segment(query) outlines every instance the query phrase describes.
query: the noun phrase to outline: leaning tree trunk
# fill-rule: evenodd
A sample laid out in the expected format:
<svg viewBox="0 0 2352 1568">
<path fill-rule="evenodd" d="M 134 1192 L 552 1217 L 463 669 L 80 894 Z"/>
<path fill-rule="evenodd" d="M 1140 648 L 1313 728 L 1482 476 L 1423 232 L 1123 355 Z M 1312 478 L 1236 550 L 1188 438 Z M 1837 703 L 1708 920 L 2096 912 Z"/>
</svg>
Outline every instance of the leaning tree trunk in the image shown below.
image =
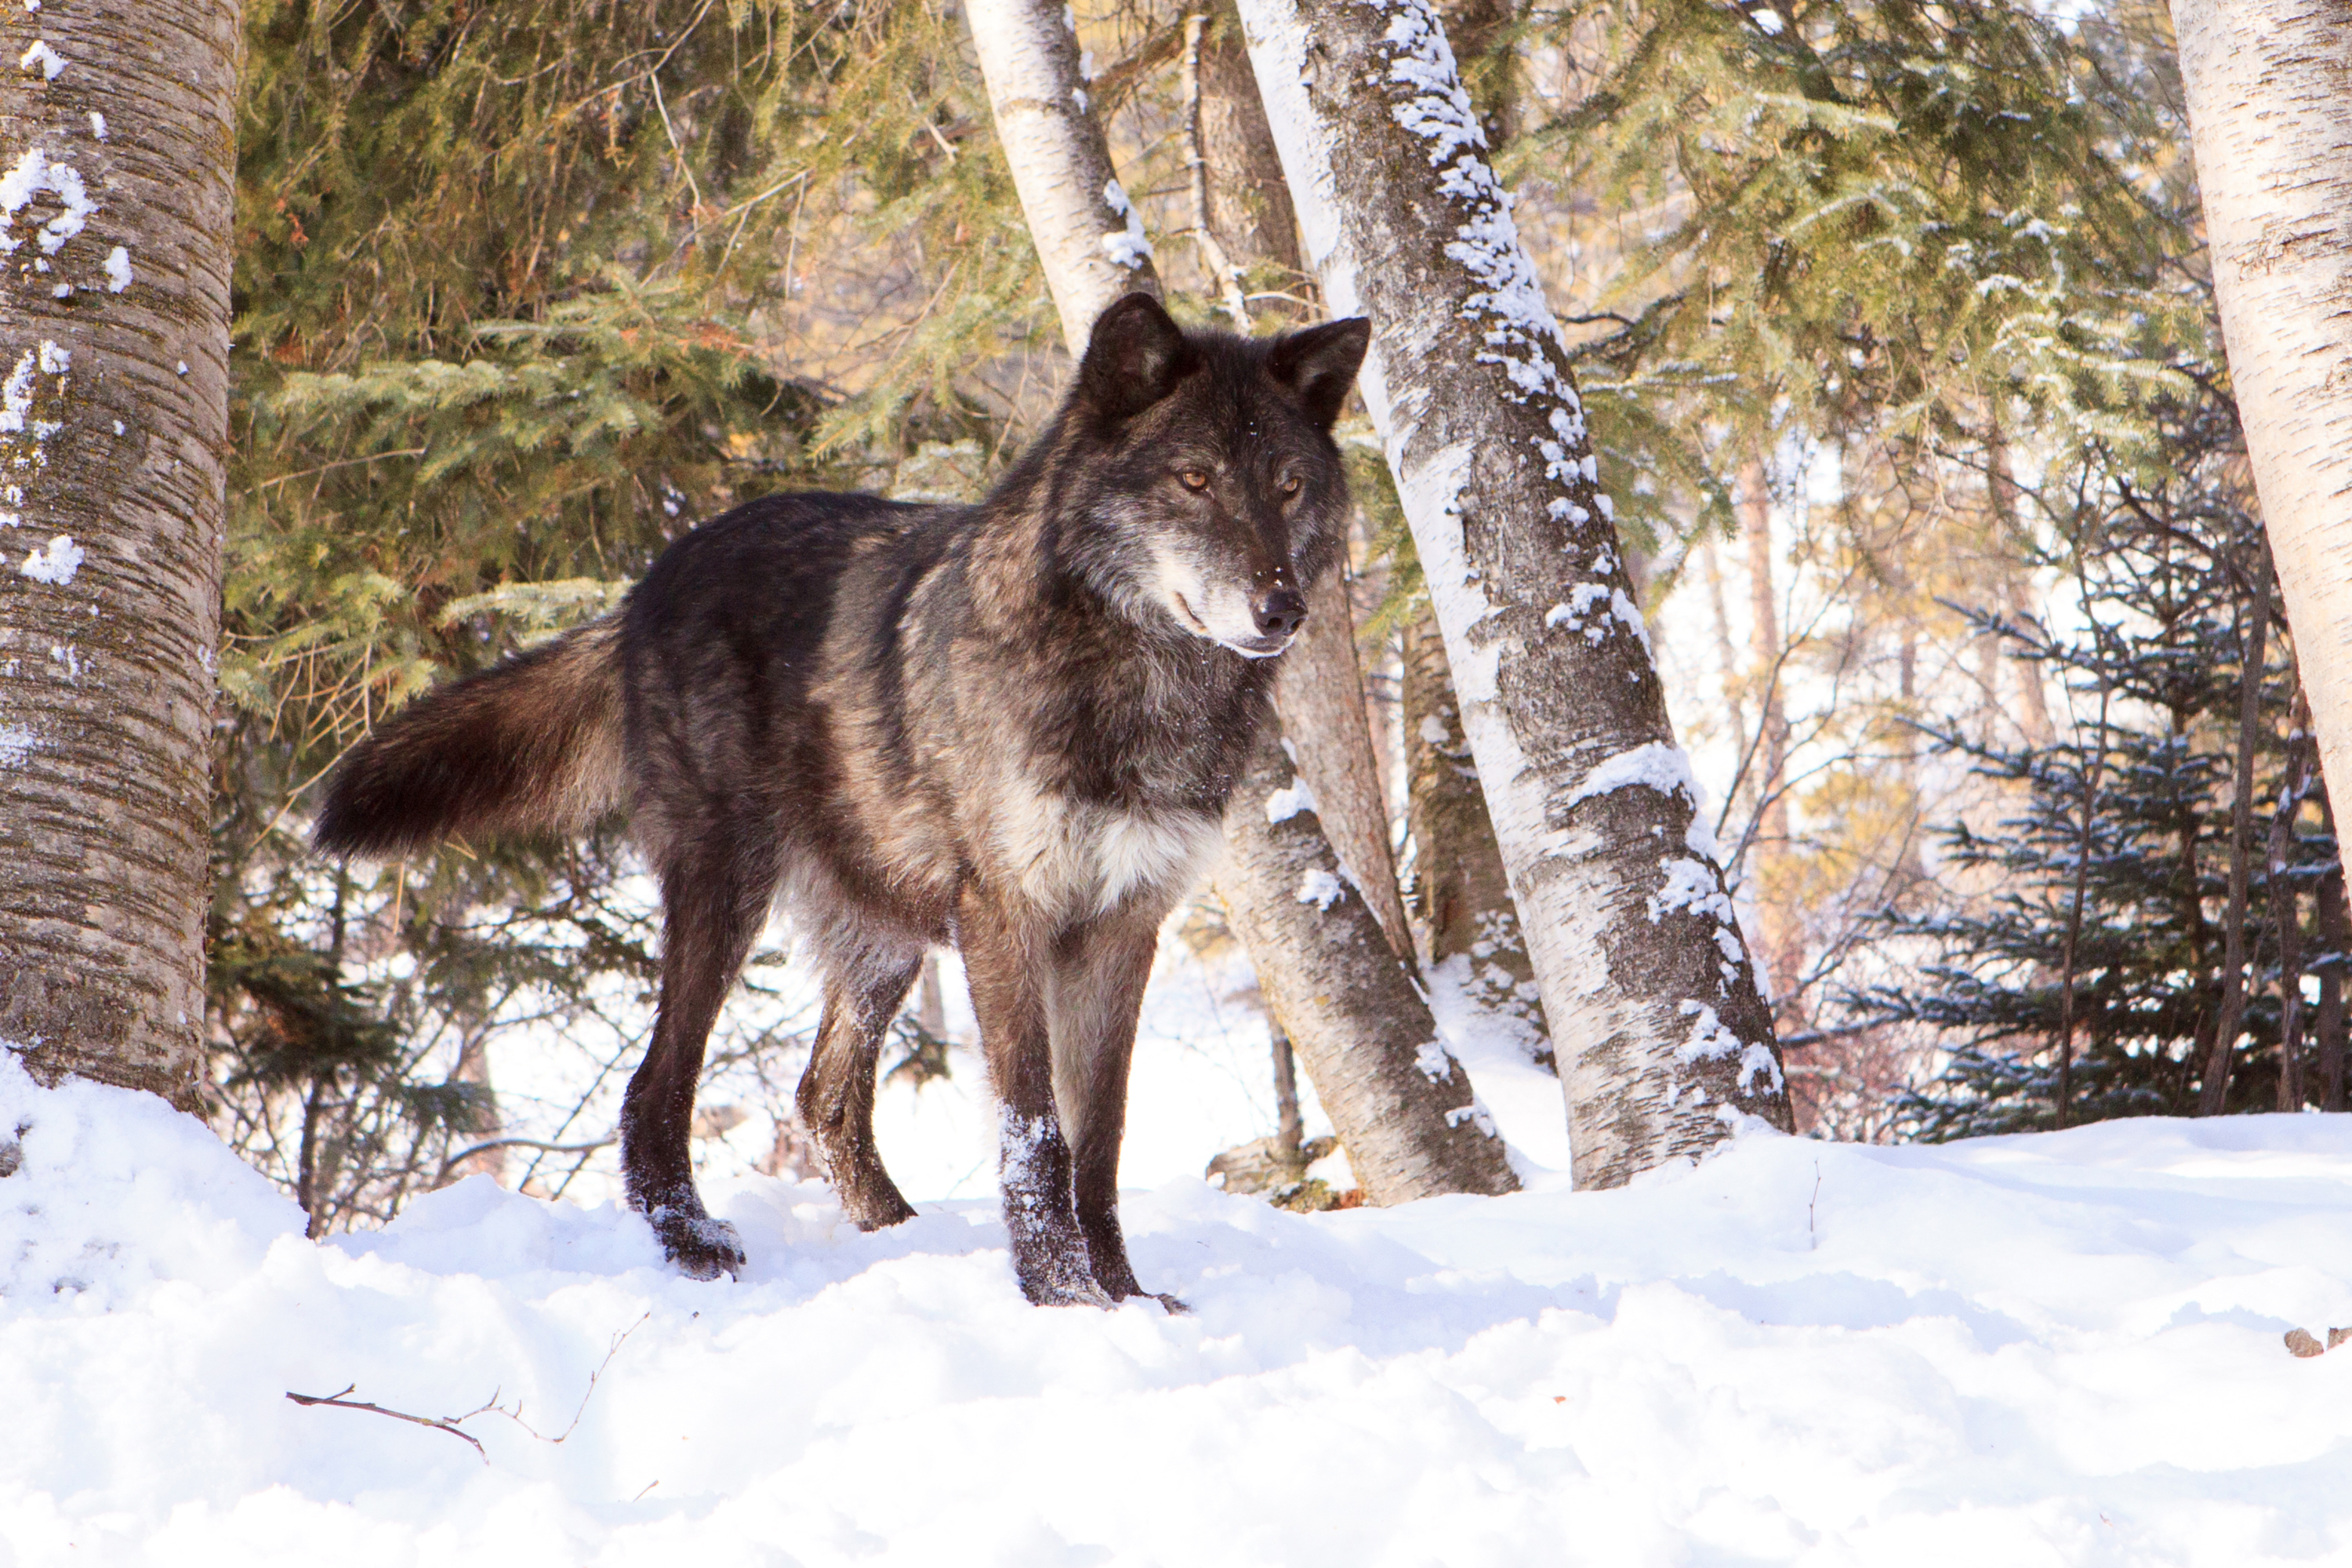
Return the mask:
<svg viewBox="0 0 2352 1568">
<path fill-rule="evenodd" d="M 1437 18 L 1423 0 L 1373 6 L 1240 0 L 1250 48 L 1316 270 L 1332 310 L 1369 312 L 1375 333 L 1361 384 L 1383 440 L 1442 626 L 1465 724 L 1528 943 L 1564 1085 L 1577 1181 L 1606 1187 L 1675 1156 L 1701 1152 L 1751 1118 L 1785 1130 L 1790 1112 L 1776 1041 L 1670 721 L 1556 324 L 1519 239 Z"/>
<path fill-rule="evenodd" d="M 221 577 L 237 8 L 233 0 L 75 0 L 47 8 L 9 5 L 0 106 L 0 251 L 8 258 L 0 331 L 0 1037 L 44 1079 L 71 1073 L 154 1091 L 190 1110 L 200 1104 L 211 726 Z"/>
<path fill-rule="evenodd" d="M 1277 804 L 1269 798 L 1289 784 L 1287 762 L 1271 735 L 1234 794 L 1227 815 L 1228 868 L 1219 878 L 1245 950 L 1372 1203 L 1387 1203 L 1449 1192 L 1508 1190 L 1514 1184 L 1490 1122 L 1462 1109 L 1471 1104 L 1467 1078 L 1436 1043 L 1434 1027 L 1370 910 L 1338 874 L 1339 864 L 1302 791 Z M 1028 94 L 1055 90 L 1055 135 L 1007 136 L 1003 143 L 1073 357 L 1082 353 L 1095 317 L 1128 290 L 1161 291 L 1139 226 L 1117 274 L 1091 265 L 1089 247 L 1101 234 L 1102 212 L 1058 197 L 1030 202 L 1029 190 L 1117 189 L 1102 134 L 1076 84 L 1078 53 L 1062 12 L 1036 0 L 989 0 L 970 12 L 974 31 L 998 34 L 980 49 L 992 102 L 1031 116 Z M 1319 867 L 1344 898 L 1316 883 L 1315 921 L 1298 912 L 1303 876 L 1291 861 Z M 1007 38 L 1024 40 L 1014 53 L 1026 75 L 999 80 Z M 1491 1149 L 1437 1160 L 1431 1150 Z M 1297 848 L 1298 836 L 1309 835 L 1319 847 Z M 1283 997 L 1296 998 L 1297 1016 L 1284 1009 Z M 1265 843 L 1279 834 L 1282 851 Z M 1345 952 L 1353 966 L 1328 956 Z"/>
<path fill-rule="evenodd" d="M 1238 784 L 1227 831 L 1234 882 L 1286 890 L 1281 898 L 1234 900 L 1234 927 L 1252 952 L 1278 951 L 1290 961 L 1260 968 L 1260 983 L 1313 1081 L 1370 1204 L 1382 1205 L 1447 1193 L 1506 1194 L 1518 1185 L 1493 1122 L 1475 1100 L 1467 1074 L 1440 1041 L 1428 1006 L 1370 918 L 1360 892 L 1345 877 L 1280 745 L 1269 735 L 1257 749 Z"/>
<path fill-rule="evenodd" d="M 2352 12 L 2339 0 L 2173 0 L 2172 9 L 2229 365 L 2285 607 L 2314 711 L 2325 777 L 2335 798 L 2352 799 L 2352 335 L 2346 312 L 2352 299 Z"/>
</svg>

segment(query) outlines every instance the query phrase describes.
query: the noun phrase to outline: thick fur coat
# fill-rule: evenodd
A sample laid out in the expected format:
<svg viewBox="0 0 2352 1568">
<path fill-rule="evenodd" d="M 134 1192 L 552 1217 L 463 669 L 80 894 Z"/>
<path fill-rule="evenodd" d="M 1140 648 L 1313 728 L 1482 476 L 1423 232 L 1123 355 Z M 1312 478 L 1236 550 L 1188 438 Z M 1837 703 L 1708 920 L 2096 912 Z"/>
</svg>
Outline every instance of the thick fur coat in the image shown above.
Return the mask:
<svg viewBox="0 0 2352 1568">
<path fill-rule="evenodd" d="M 1118 1228 L 1115 1189 L 1129 1054 L 1158 927 L 1213 858 L 1234 775 L 1266 715 L 1275 664 L 1304 620 L 1307 586 L 1339 562 L 1347 498 L 1331 428 L 1369 342 L 1360 320 L 1259 340 L 1181 329 L 1140 294 L 1116 304 L 1097 324 L 1075 384 L 1041 439 L 978 507 L 909 506 L 856 495 L 792 494 L 752 502 L 696 529 L 663 552 L 615 616 L 417 700 L 359 745 L 331 778 L 315 838 L 323 851 L 383 856 L 416 852 L 456 834 L 573 832 L 619 808 L 662 883 L 666 921 L 661 997 L 654 1040 L 625 1100 L 621 1132 L 627 1189 L 680 1268 L 707 1278 L 743 1260 L 733 1229 L 708 1216 L 690 1179 L 688 1127 L 706 1037 L 772 904 L 781 903 L 824 972 L 825 1014 L 797 1100 L 847 1212 L 869 1228 L 912 1214 L 877 1155 L 869 1120 L 879 1045 L 929 946 L 962 951 L 1001 1117 L 1003 1192 L 1016 1273 L 1033 1301 L 1108 1301 L 1139 1293 Z"/>
</svg>

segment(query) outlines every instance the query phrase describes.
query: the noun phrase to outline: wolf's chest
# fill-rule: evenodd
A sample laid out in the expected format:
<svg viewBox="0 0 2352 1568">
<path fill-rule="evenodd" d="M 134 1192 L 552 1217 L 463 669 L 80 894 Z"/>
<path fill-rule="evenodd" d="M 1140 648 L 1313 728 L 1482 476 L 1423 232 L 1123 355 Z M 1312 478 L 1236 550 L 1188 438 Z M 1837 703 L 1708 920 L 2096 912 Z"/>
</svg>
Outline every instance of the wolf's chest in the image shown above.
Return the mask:
<svg viewBox="0 0 2352 1568">
<path fill-rule="evenodd" d="M 1034 906 L 1069 918 L 1108 912 L 1133 897 L 1156 895 L 1171 903 L 1192 887 L 1223 844 L 1217 819 L 1205 814 L 1184 809 L 1129 810 L 1014 782 L 1002 792 L 991 837 L 1001 873 Z"/>
</svg>

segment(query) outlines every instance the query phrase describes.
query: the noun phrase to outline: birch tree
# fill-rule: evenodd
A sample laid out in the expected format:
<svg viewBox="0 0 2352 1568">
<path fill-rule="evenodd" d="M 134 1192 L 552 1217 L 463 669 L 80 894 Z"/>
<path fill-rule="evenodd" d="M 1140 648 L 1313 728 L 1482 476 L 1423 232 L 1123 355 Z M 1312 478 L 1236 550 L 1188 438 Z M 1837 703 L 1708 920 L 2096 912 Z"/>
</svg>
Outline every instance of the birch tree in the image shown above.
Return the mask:
<svg viewBox="0 0 2352 1568">
<path fill-rule="evenodd" d="M 2352 13 L 2328 0 L 2173 0 L 2171 7 L 2229 366 L 2286 612 L 2315 723 L 2324 775 L 2335 798 L 2352 798 Z"/>
<path fill-rule="evenodd" d="M 1438 18 L 1423 0 L 1307 8 L 1295 0 L 1241 0 L 1245 34 L 1314 267 L 1332 310 L 1370 314 L 1375 333 L 1361 385 L 1381 435 L 1439 618 L 1466 730 L 1528 943 L 1566 1097 L 1578 1183 L 1608 1187 L 1675 1155 L 1696 1154 L 1750 1121 L 1787 1129 L 1790 1115 L 1778 1046 L 1665 705 L 1559 331 L 1517 234 Z"/>
<path fill-rule="evenodd" d="M 0 97 L 0 251 L 7 261 L 0 329 L 0 1037 L 42 1079 L 75 1074 L 154 1091 L 190 1110 L 199 1103 L 211 720 L 219 611 L 228 351 L 232 126 L 239 16 L 235 0 L 79 0 L 7 8 Z"/>
<path fill-rule="evenodd" d="M 1229 853 L 1220 881 L 1261 982 L 1371 1201 L 1381 1205 L 1448 1192 L 1506 1192 L 1517 1186 L 1490 1120 L 1477 1110 L 1467 1076 L 1439 1041 L 1433 1020 L 1367 903 L 1350 889 L 1316 816 L 1311 786 L 1301 788 L 1277 737 L 1268 732 L 1237 785 L 1225 819 Z M 1107 145 L 1085 94 L 1078 46 L 1066 12 L 1036 0 L 980 0 L 968 10 L 1001 136 L 1073 358 L 1082 354 L 1096 316 L 1127 292 L 1162 293 L 1149 242 L 1112 171 Z"/>
</svg>

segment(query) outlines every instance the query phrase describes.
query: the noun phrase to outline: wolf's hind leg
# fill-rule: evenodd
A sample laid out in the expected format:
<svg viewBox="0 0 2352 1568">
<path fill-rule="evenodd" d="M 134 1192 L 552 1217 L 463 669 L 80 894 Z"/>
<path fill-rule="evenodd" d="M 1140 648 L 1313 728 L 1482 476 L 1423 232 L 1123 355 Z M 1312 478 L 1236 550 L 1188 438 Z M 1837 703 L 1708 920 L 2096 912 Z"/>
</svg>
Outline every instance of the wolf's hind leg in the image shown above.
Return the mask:
<svg viewBox="0 0 2352 1568">
<path fill-rule="evenodd" d="M 1050 968 L 1047 995 L 1056 1096 L 1072 1129 L 1076 1212 L 1097 1283 L 1114 1300 L 1149 1293 L 1138 1283 L 1128 1256 L 1117 1208 L 1117 1184 L 1130 1063 L 1139 1007 L 1156 949 L 1157 922 L 1124 912 L 1075 930 L 1058 945 Z M 1172 1310 L 1181 1308 L 1171 1297 L 1161 1299 Z"/>
<path fill-rule="evenodd" d="M 920 969 L 920 959 L 892 956 L 869 956 L 838 965 L 826 977 L 824 1016 L 815 1045 L 795 1096 L 800 1115 L 819 1146 L 827 1175 L 847 1215 L 863 1231 L 882 1228 L 913 1217 L 914 1212 L 886 1171 L 873 1135 L 873 1115 L 877 1069 L 884 1034 Z"/>
<path fill-rule="evenodd" d="M 1000 1117 L 1000 1188 L 1015 1272 L 1024 1293 L 1032 1303 L 1111 1305 L 1113 1298 L 1097 1283 L 1073 1206 L 1073 1164 L 1055 1102 L 1044 987 L 1045 943 L 1023 929 L 997 900 L 974 888 L 961 900 L 958 931 Z"/>
<path fill-rule="evenodd" d="M 621 1118 L 624 1173 L 630 1203 L 647 1216 L 672 1262 L 689 1278 L 707 1279 L 739 1271 L 746 1259 L 734 1227 L 709 1216 L 693 1184 L 689 1139 L 693 1106 L 709 1033 L 766 918 L 777 872 L 755 835 L 716 835 L 725 847 L 716 854 L 683 857 L 661 868 L 666 916 L 660 997 L 653 1044 L 627 1089 Z"/>
</svg>

